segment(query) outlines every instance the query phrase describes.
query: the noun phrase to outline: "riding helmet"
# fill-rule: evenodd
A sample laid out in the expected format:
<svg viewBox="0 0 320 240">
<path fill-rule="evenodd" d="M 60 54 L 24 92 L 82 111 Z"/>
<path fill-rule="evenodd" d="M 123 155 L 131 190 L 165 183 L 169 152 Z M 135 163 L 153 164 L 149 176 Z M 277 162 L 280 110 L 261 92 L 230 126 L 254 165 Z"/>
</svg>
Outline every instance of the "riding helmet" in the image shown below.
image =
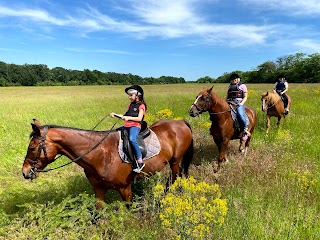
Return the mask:
<svg viewBox="0 0 320 240">
<path fill-rule="evenodd" d="M 142 88 L 138 85 L 133 85 L 131 86 L 126 88 L 125 91 L 128 95 L 128 91 L 131 90 L 135 90 L 139 93 L 137 95 L 142 97 L 143 99 L 144 93 L 144 92 Z"/>
<path fill-rule="evenodd" d="M 230 80 L 234 80 L 235 79 L 240 78 L 238 74 L 234 73 L 232 75 L 231 73 Z"/>
</svg>

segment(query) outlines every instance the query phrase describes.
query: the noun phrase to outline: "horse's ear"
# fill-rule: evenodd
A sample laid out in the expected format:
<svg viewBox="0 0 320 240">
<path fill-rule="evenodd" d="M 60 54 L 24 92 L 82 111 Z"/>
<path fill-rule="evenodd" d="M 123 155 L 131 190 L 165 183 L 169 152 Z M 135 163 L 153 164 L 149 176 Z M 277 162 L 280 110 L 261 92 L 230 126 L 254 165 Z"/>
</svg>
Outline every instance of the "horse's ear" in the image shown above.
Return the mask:
<svg viewBox="0 0 320 240">
<path fill-rule="evenodd" d="M 213 86 L 207 90 L 208 94 L 210 94 L 212 92 Z"/>
<path fill-rule="evenodd" d="M 33 118 L 34 125 L 38 126 L 39 128 L 41 125 L 41 124 L 38 120 L 34 119 Z"/>
<path fill-rule="evenodd" d="M 266 96 L 270 95 L 269 94 L 268 90 L 266 93 Z"/>
<path fill-rule="evenodd" d="M 33 133 L 37 136 L 40 136 L 40 131 L 39 126 L 38 126 L 35 124 L 31 123 L 32 129 L 33 129 Z"/>
</svg>

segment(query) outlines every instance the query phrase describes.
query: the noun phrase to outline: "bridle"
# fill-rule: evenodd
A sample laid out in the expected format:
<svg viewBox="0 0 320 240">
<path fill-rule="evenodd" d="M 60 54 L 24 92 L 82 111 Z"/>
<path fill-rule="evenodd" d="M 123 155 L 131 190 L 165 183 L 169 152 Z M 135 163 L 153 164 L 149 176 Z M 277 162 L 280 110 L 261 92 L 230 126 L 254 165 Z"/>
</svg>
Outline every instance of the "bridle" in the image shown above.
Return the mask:
<svg viewBox="0 0 320 240">
<path fill-rule="evenodd" d="M 199 113 L 200 114 L 201 114 L 206 111 L 207 111 L 206 109 L 210 109 L 210 95 L 208 94 L 204 97 L 203 95 L 199 95 L 196 99 L 196 101 L 191 105 L 194 106 L 196 108 Z M 197 100 L 202 96 L 203 96 L 205 101 L 204 107 L 203 105 L 201 108 L 196 104 Z M 226 113 L 231 111 L 231 109 L 228 110 L 219 112 L 209 112 L 209 110 L 208 111 L 211 116 L 212 115 L 214 115 Z M 217 102 L 216 100 L 214 107 L 211 109 L 214 110 L 216 108 Z"/>
<path fill-rule="evenodd" d="M 48 160 L 47 152 L 46 147 L 46 137 L 48 130 L 48 126 L 45 126 L 43 131 L 43 135 L 40 137 L 35 137 L 34 135 L 34 138 L 38 138 L 40 142 L 39 143 L 37 155 L 35 160 L 33 160 L 29 158 L 25 158 L 28 162 L 32 164 L 31 170 L 30 170 L 33 175 L 37 174 L 36 173 L 36 172 L 40 172 L 43 170 L 38 170 L 37 167 L 40 157 L 42 150 L 44 154 L 46 160 Z"/>
<path fill-rule="evenodd" d="M 280 98 L 273 103 L 274 104 L 269 103 L 271 102 L 270 100 L 270 96 L 269 99 L 265 99 L 267 98 L 265 97 L 261 99 L 262 103 L 262 107 L 264 107 L 266 105 L 265 111 L 266 111 L 271 108 L 275 106 L 275 104 L 282 98 Z M 267 105 L 266 103 L 267 101 Z"/>
<path fill-rule="evenodd" d="M 37 171 L 38 172 L 47 172 L 61 168 L 68 165 L 81 159 L 96 148 L 103 142 L 113 129 L 119 120 L 119 118 L 113 125 L 110 130 L 107 131 L 107 132 L 96 144 L 83 154 L 67 163 L 57 167 L 45 170 L 39 170 L 37 169 L 37 165 L 40 159 L 41 152 L 43 151 L 45 156 L 45 159 L 48 160 L 47 152 L 46 147 L 46 137 L 48 130 L 49 126 L 44 126 L 43 133 L 41 137 L 36 137 L 40 140 L 39 144 L 38 151 L 35 161 L 29 158 L 25 158 L 28 162 L 32 164 L 31 170 L 31 174 L 35 175 Z M 52 160 L 52 162 L 56 160 L 62 156 L 63 155 L 60 155 Z M 102 122 L 100 121 L 93 129 L 99 124 Z"/>
<path fill-rule="evenodd" d="M 196 99 L 196 101 L 191 105 L 194 106 L 196 108 L 199 113 L 200 114 L 201 114 L 206 111 L 208 110 L 205 110 L 210 108 L 210 98 L 209 93 L 208 96 L 207 94 L 205 98 L 203 95 L 199 95 Z M 205 103 L 203 107 L 202 105 L 201 109 L 196 103 L 201 96 L 203 96 L 205 100 Z"/>
</svg>

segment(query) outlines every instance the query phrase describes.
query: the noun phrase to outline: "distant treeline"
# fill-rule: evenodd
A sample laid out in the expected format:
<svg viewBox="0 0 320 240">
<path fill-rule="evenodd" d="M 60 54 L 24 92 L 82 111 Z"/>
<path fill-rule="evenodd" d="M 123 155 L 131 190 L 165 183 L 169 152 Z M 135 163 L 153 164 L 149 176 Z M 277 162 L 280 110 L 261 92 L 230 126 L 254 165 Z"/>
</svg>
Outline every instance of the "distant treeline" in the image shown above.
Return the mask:
<svg viewBox="0 0 320 240">
<path fill-rule="evenodd" d="M 166 84 L 185 83 L 190 82 L 181 77 L 163 76 L 158 78 L 150 77 L 143 78 L 139 76 L 131 74 L 126 74 L 111 72 L 103 72 L 96 70 L 90 70 L 86 69 L 82 71 L 66 69 L 61 67 L 57 67 L 50 69 L 44 64 L 25 64 L 23 65 L 9 64 L 0 61 L 0 86 L 35 86 L 92 85 L 111 85 L 150 84 Z M 275 61 L 268 61 L 263 63 L 254 69 L 250 71 L 245 72 L 238 70 L 229 73 L 225 73 L 216 79 L 208 76 L 200 78 L 193 82 L 200 83 L 224 83 L 229 82 L 229 76 L 234 72 L 238 73 L 241 77 L 242 81 L 248 83 L 274 83 L 279 74 L 284 74 L 289 82 L 294 83 L 320 83 L 320 54 L 317 53 L 309 55 L 302 53 L 296 53 L 298 54 L 280 57 Z"/>
</svg>

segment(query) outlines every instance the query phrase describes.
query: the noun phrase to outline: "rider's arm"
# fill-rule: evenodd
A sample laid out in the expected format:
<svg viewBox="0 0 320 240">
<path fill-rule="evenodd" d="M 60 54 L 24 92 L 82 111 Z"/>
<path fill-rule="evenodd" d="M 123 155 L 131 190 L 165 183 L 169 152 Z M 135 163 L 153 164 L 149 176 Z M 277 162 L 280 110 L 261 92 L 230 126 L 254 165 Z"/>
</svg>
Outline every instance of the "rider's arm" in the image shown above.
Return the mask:
<svg viewBox="0 0 320 240">
<path fill-rule="evenodd" d="M 144 110 L 145 109 L 141 108 L 139 109 L 139 113 L 137 117 L 127 116 L 122 116 L 122 119 L 126 121 L 134 121 L 138 122 L 142 121 L 144 114 Z"/>
<path fill-rule="evenodd" d="M 285 90 L 281 92 L 281 94 L 285 93 L 288 89 L 288 84 L 289 83 L 285 82 Z"/>
<path fill-rule="evenodd" d="M 248 92 L 243 92 L 243 99 L 242 100 L 239 104 L 239 106 L 244 105 L 244 104 L 247 100 L 248 96 Z"/>
</svg>

